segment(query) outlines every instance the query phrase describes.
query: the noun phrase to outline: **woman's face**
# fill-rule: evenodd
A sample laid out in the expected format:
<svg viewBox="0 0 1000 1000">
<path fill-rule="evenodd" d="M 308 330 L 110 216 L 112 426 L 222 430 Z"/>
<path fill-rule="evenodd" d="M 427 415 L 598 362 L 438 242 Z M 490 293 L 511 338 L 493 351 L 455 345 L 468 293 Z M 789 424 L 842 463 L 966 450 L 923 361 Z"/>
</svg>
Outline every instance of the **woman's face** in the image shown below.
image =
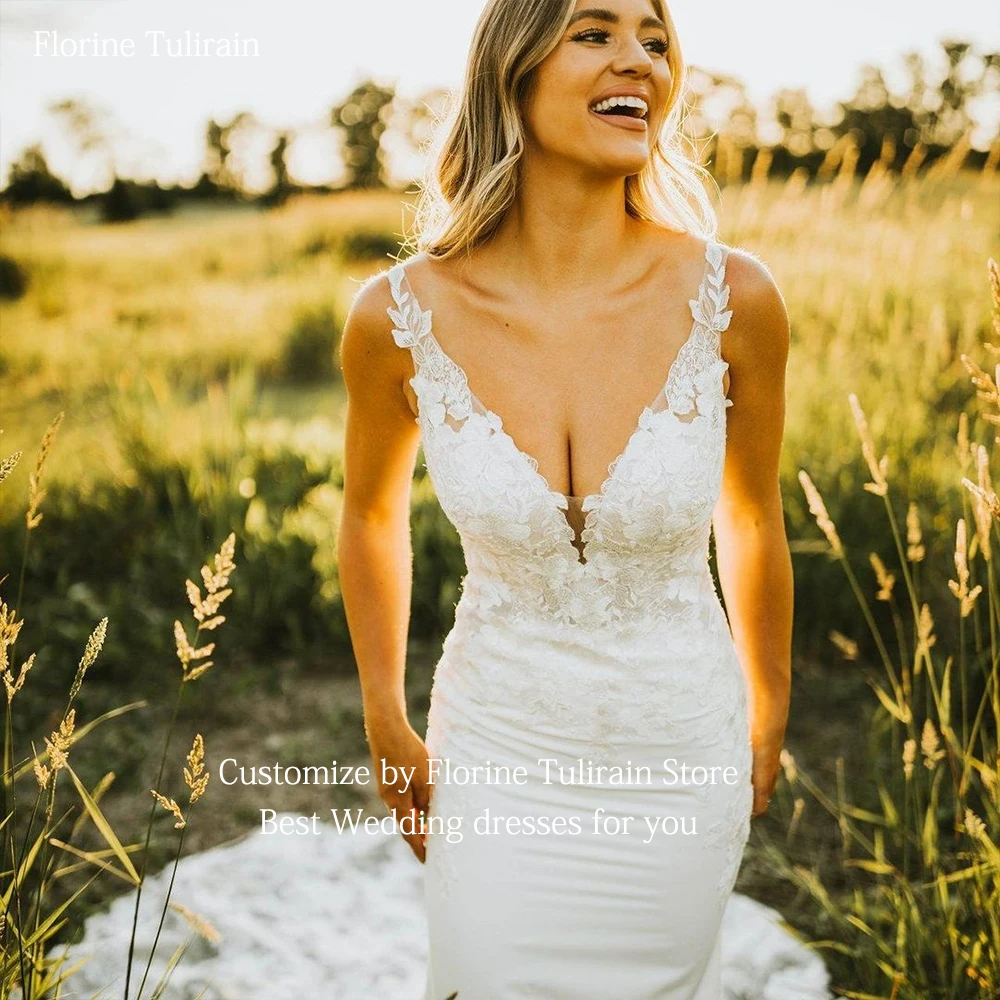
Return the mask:
<svg viewBox="0 0 1000 1000">
<path fill-rule="evenodd" d="M 572 19 L 556 48 L 535 69 L 535 83 L 523 109 L 529 150 L 572 160 L 603 174 L 627 175 L 639 172 L 647 162 L 657 132 L 664 119 L 672 79 L 667 55 L 668 33 L 649 0 L 575 0 Z"/>
</svg>

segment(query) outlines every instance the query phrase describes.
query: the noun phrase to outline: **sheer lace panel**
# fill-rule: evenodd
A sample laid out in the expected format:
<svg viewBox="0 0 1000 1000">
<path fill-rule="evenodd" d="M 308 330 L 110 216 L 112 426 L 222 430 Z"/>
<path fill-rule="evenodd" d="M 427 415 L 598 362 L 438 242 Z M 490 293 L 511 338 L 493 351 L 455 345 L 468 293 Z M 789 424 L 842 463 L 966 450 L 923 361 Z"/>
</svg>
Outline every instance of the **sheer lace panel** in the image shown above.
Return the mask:
<svg viewBox="0 0 1000 1000">
<path fill-rule="evenodd" d="M 411 352 L 415 370 L 410 382 L 416 395 L 426 465 L 441 506 L 460 534 L 468 566 L 462 597 L 485 607 L 506 607 L 509 613 L 545 617 L 595 628 L 606 622 L 636 628 L 653 613 L 676 614 L 703 585 L 712 510 L 718 495 L 725 444 L 725 409 L 733 403 L 722 392 L 722 378 L 729 365 L 721 358 L 720 339 L 732 316 L 725 276 L 726 250 L 714 241 L 706 246 L 706 269 L 696 298 L 690 301 L 693 324 L 656 399 L 643 410 L 622 452 L 612 463 L 598 493 L 574 498 L 552 490 L 532 457 L 520 449 L 504 429 L 501 416 L 485 406 L 471 390 L 465 371 L 444 352 L 433 333 L 431 312 L 420 307 L 401 262 L 388 271 L 394 304 L 389 310 L 395 343 Z"/>
</svg>

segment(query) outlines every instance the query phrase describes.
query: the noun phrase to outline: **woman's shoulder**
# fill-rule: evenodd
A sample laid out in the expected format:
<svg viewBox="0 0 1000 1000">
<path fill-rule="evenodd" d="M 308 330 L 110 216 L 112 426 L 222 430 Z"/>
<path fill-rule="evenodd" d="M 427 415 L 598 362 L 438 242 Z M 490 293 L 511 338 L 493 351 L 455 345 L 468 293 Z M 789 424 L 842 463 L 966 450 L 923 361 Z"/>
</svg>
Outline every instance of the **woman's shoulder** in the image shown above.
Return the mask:
<svg viewBox="0 0 1000 1000">
<path fill-rule="evenodd" d="M 784 299 L 771 269 L 758 253 L 743 246 L 723 244 L 726 251 L 726 281 L 731 291 L 731 302 L 739 303 L 741 313 L 747 318 L 753 319 L 757 325 L 761 322 L 780 325 L 786 317 Z"/>
<path fill-rule="evenodd" d="M 344 322 L 343 337 L 345 341 L 349 338 L 366 349 L 374 348 L 388 333 L 390 323 L 389 312 L 395 305 L 395 300 L 388 278 L 389 266 L 370 275 L 361 281 L 353 296 Z"/>
<path fill-rule="evenodd" d="M 360 282 L 351 301 L 342 329 L 339 355 L 345 379 L 355 376 L 354 382 L 383 373 L 393 380 L 407 370 L 406 352 L 401 351 L 393 335 L 394 324 L 392 313 L 400 307 L 400 286 L 390 275 L 401 261 L 396 261 L 369 275 Z"/>
<path fill-rule="evenodd" d="M 725 283 L 729 288 L 728 308 L 732 310 L 732 317 L 726 335 L 726 358 L 735 363 L 742 359 L 756 358 L 756 363 L 782 367 L 789 349 L 790 333 L 789 319 L 783 295 L 770 268 L 759 254 L 745 247 L 721 243 L 726 251 Z"/>
<path fill-rule="evenodd" d="M 384 330 L 391 310 L 399 308 L 404 292 L 412 291 L 411 278 L 416 285 L 421 285 L 420 276 L 432 261 L 423 251 L 409 257 L 397 259 L 373 273 L 360 282 L 349 307 L 348 320 L 369 334 L 377 334 L 379 328 Z"/>
</svg>

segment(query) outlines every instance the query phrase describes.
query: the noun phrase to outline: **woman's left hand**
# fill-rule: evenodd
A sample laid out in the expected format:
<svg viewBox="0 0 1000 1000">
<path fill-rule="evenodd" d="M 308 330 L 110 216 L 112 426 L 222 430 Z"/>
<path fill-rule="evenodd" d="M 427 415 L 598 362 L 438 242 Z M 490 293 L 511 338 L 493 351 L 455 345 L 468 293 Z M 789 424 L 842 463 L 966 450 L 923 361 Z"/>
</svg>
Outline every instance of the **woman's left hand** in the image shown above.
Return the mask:
<svg viewBox="0 0 1000 1000">
<path fill-rule="evenodd" d="M 753 808 L 751 814 L 753 818 L 766 812 L 771 797 L 775 789 L 780 768 L 780 756 L 784 739 L 761 739 L 753 741 L 752 783 L 754 792 Z"/>
</svg>

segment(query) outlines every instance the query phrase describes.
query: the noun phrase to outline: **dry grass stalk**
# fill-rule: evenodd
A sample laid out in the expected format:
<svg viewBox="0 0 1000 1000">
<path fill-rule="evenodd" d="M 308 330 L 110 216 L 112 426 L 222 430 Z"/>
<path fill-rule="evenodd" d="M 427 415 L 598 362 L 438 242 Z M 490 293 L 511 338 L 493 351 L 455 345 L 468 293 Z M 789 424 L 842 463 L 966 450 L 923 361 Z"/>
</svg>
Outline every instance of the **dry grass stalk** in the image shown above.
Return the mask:
<svg viewBox="0 0 1000 1000">
<path fill-rule="evenodd" d="M 791 830 L 800 812 L 795 788 L 806 788 L 836 820 L 843 844 L 842 869 L 853 882 L 834 899 L 816 872 L 789 863 L 775 846 L 764 849 L 780 871 L 809 895 L 829 919 L 822 941 L 812 942 L 849 958 L 851 990 L 838 986 L 839 994 L 852 1000 L 884 995 L 903 1000 L 957 1000 L 996 992 L 1000 979 L 1000 754 L 996 733 L 1000 722 L 1000 620 L 999 583 L 992 571 L 992 529 L 1000 519 L 1000 503 L 992 485 L 987 447 L 970 441 L 967 414 L 961 413 L 955 455 L 962 474 L 975 462 L 977 483 L 962 475 L 961 484 L 971 493 L 975 532 L 969 538 L 967 517 L 957 518 L 953 558 L 956 576 L 947 585 L 959 604 L 959 650 L 957 655 L 935 655 L 934 617 L 908 567 L 926 558 L 917 505 L 908 503 L 905 538 L 898 533 L 888 493 L 886 457 L 879 459 L 861 407 L 853 393 L 849 398 L 871 481 L 864 484 L 866 491 L 882 496 L 896 544 L 912 614 L 913 654 L 908 664 L 905 626 L 892 611 L 903 668 L 901 684 L 864 594 L 860 592 L 827 509 L 809 476 L 801 469 L 798 475 L 812 512 L 850 580 L 889 678 L 889 690 L 868 679 L 886 715 L 876 715 L 871 733 L 880 746 L 873 751 L 876 763 L 890 745 L 903 764 L 895 776 L 872 765 L 878 796 L 876 807 L 858 808 L 848 800 L 844 783 L 838 780 L 836 798 L 825 793 L 799 768 L 783 767 L 783 795 L 794 802 Z M 964 359 L 981 397 L 997 404 L 996 382 L 969 359 Z M 870 557 L 882 600 L 890 600 L 896 580 L 874 552 Z M 982 662 L 987 680 L 979 705 L 967 705 L 967 683 Z M 1000 309 L 1000 275 L 991 260 L 989 270 L 995 312 Z M 955 719 L 954 687 L 961 691 L 961 734 Z M 829 633 L 837 647 L 857 652 L 840 633 Z M 980 556 L 982 573 L 973 579 L 974 559 Z M 972 657 L 964 650 L 967 636 L 975 643 Z M 975 629 L 962 624 L 975 613 Z M 868 881 L 857 881 L 858 873 L 869 873 Z"/>
<path fill-rule="evenodd" d="M 189 579 L 185 581 L 187 594 L 193 609 L 193 615 L 198 623 L 197 632 L 214 629 L 225 621 L 225 616 L 217 614 L 219 607 L 233 591 L 226 586 L 235 567 L 233 560 L 235 541 L 235 534 L 231 533 L 224 542 L 214 558 L 214 569 L 207 565 L 202 567 L 202 579 L 208 595 L 202 599 L 200 588 Z M 175 619 L 174 630 L 176 653 L 182 665 L 183 681 L 191 681 L 200 676 L 214 664 L 211 660 L 191 668 L 191 664 L 211 654 L 216 646 L 213 642 L 197 649 L 192 645 L 181 622 Z"/>
<path fill-rule="evenodd" d="M 814 515 L 818 526 L 822 530 L 830 545 L 834 555 L 840 558 L 844 557 L 844 550 L 835 525 L 830 517 L 822 497 L 809 476 L 804 470 L 799 470 L 798 477 L 806 495 L 810 512 Z"/>
<path fill-rule="evenodd" d="M 892 595 L 892 591 L 895 581 L 895 576 L 887 571 L 884 563 L 877 553 L 871 552 L 869 558 L 872 566 L 875 572 L 879 589 L 876 595 L 877 599 L 883 601 L 889 601 Z"/>
<path fill-rule="evenodd" d="M 976 599 L 982 590 L 982 585 L 977 585 L 970 591 L 968 587 L 969 575 L 966 535 L 966 523 L 964 517 L 957 522 L 956 541 L 954 560 L 958 581 L 948 580 L 948 586 L 952 593 L 960 603 L 960 613 L 963 618 L 968 616 L 971 612 Z"/>
<path fill-rule="evenodd" d="M 196 933 L 208 941 L 214 943 L 221 941 L 221 936 L 217 929 L 205 918 L 179 903 L 171 902 L 170 906 L 183 917 Z"/>
<path fill-rule="evenodd" d="M 926 554 L 923 543 L 918 509 L 916 504 L 911 501 L 908 507 L 906 523 L 907 529 L 907 559 L 911 562 L 922 562 Z"/>
<path fill-rule="evenodd" d="M 89 638 L 79 664 L 69 695 L 69 701 L 72 702 L 80 691 L 86 672 L 96 659 L 103 646 L 107 630 L 108 618 L 104 616 Z"/>
<path fill-rule="evenodd" d="M 16 451 L 8 457 L 0 461 L 0 484 L 4 481 L 17 465 L 22 455 L 22 451 Z"/>
<path fill-rule="evenodd" d="M 829 634 L 830 639 L 846 660 L 856 660 L 858 656 L 858 644 L 853 640 L 836 630 L 831 630 Z"/>
<path fill-rule="evenodd" d="M 192 747 L 187 756 L 187 766 L 184 770 L 185 782 L 191 790 L 189 804 L 194 804 L 204 792 L 210 777 L 204 766 L 204 743 L 201 734 L 196 734 Z"/>
<path fill-rule="evenodd" d="M 19 875 L 13 880 L 0 922 L 0 995 L 7 996 L 17 990 L 27 997 L 51 996 L 80 964 L 64 971 L 65 958 L 52 958 L 51 937 L 73 912 L 71 905 L 100 874 L 114 874 L 136 888 L 136 920 L 154 814 L 149 815 L 141 875 L 98 805 L 115 776 L 108 772 L 89 793 L 68 761 L 70 747 L 91 728 L 122 710 L 110 711 L 77 731 L 75 700 L 89 671 L 104 646 L 109 621 L 105 616 L 90 633 L 70 687 L 68 702 L 58 727 L 45 738 L 42 753 L 31 743 L 32 759 L 16 767 L 10 709 L 15 694 L 24 686 L 36 654 L 26 659 L 15 679 L 12 671 L 13 649 L 23 624 L 13 607 L 0 601 L 0 668 L 7 697 L 5 724 L 5 790 L 9 809 L 3 820 L 4 852 Z M 235 534 L 230 534 L 211 564 L 201 568 L 207 597 L 190 580 L 185 582 L 199 628 L 215 629 L 225 619 L 216 611 L 232 591 L 226 586 L 234 567 Z M 67 771 L 83 806 L 71 829 L 71 839 L 90 821 L 106 842 L 108 850 L 86 851 L 54 834 L 53 818 L 59 771 Z M 60 413 L 45 430 L 34 472 L 30 475 L 25 546 L 42 519 L 40 508 L 46 494 L 41 484 L 52 445 L 64 415 Z M 204 738 L 198 733 L 187 755 L 184 779 L 189 791 L 188 803 L 191 807 L 204 795 L 210 778 L 205 766 Z M 55 880 L 86 866 L 94 873 L 58 911 L 47 915 L 43 908 Z M 18 820 L 24 810 L 15 792 L 18 779 L 32 773 L 36 787 L 34 803 L 26 824 Z M 173 864 L 178 864 L 187 821 L 175 800 L 151 788 L 153 799 L 173 814 L 181 831 Z M 178 686 L 178 699 L 187 680 L 208 668 L 204 663 L 189 671 L 187 665 L 215 646 L 192 649 L 185 638 L 180 645 L 186 656 L 184 678 Z M 176 903 L 175 907 L 207 940 L 217 939 L 217 932 L 205 921 Z M 187 947 L 186 943 L 176 950 L 152 995 L 161 995 L 172 969 Z M 0 483 L 17 464 L 20 452 L 0 462 Z M 56 869 L 52 849 L 72 855 L 74 863 Z M 137 931 L 134 922 L 129 945 L 126 993 Z M 154 956 L 159 929 L 139 989 L 140 996 Z M 172 719 L 164 743 L 158 785 L 173 726 Z M 169 890 L 161 912 L 160 927 L 169 904 Z M 33 825 L 40 814 L 43 828 L 36 833 Z M 19 848 L 15 831 L 24 838 Z"/>
<path fill-rule="evenodd" d="M 58 430 L 64 418 L 64 412 L 60 411 L 47 428 L 42 439 L 34 471 L 29 475 L 29 504 L 26 516 L 26 523 L 29 531 L 37 527 L 41 522 L 43 515 L 39 513 L 39 507 L 46 494 L 41 485 L 45 464 Z"/>
<path fill-rule="evenodd" d="M 876 459 L 874 442 L 871 436 L 866 417 L 855 393 L 850 393 L 848 398 L 862 444 L 862 451 L 869 468 L 872 478 L 872 482 L 865 483 L 863 488 L 876 495 L 885 497 L 888 489 L 886 474 L 888 470 L 888 455 L 883 455 L 881 459 Z"/>
<path fill-rule="evenodd" d="M 913 738 L 908 738 L 904 743 L 902 754 L 902 758 L 905 777 L 909 780 L 912 776 L 916 753 L 916 740 Z"/>
<path fill-rule="evenodd" d="M 186 820 L 181 811 L 179 806 L 173 798 L 168 798 L 154 789 L 150 789 L 152 795 L 157 802 L 176 817 L 177 821 L 173 826 L 178 829 L 183 829 L 186 825 Z"/>
</svg>

